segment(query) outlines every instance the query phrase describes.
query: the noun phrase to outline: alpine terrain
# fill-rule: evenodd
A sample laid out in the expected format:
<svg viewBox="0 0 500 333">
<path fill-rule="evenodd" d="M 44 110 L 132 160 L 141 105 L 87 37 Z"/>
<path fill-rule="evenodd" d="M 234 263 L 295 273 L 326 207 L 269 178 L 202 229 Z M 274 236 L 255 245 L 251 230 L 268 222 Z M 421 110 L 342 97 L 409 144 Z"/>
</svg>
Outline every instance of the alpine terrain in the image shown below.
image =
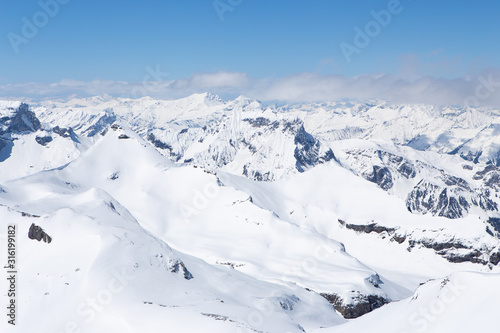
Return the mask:
<svg viewBox="0 0 500 333">
<path fill-rule="evenodd" d="M 243 97 L 225 101 L 210 92 L 175 100 L 113 98 L 108 96 L 66 100 L 0 101 L 0 236 L 4 245 L 10 236 L 8 226 L 15 226 L 17 331 L 22 332 L 270 332 L 399 332 L 499 332 L 495 319 L 500 309 L 500 113 L 497 109 L 424 105 L 397 105 L 382 101 L 268 105 Z M 9 281 L 1 277 L 2 307 L 10 305 Z"/>
</svg>

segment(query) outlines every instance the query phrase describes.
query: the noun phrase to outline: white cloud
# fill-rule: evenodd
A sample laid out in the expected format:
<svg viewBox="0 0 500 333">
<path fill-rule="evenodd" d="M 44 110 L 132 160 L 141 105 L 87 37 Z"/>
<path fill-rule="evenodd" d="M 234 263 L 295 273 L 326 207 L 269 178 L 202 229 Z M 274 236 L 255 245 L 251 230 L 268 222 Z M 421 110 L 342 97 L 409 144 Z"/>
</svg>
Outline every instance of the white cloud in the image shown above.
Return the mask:
<svg viewBox="0 0 500 333">
<path fill-rule="evenodd" d="M 66 80 L 50 84 L 33 83 L 19 84 L 9 84 L 0 86 L 0 96 L 38 99 L 48 97 L 66 98 L 74 95 L 84 97 L 105 94 L 115 96 L 139 98 L 147 95 L 157 98 L 180 98 L 196 92 L 210 91 L 227 98 L 235 97 L 241 94 L 264 101 L 275 101 L 288 103 L 316 101 L 330 101 L 344 99 L 384 99 L 397 103 L 462 104 L 500 106 L 500 70 L 494 67 L 477 74 L 451 79 L 426 76 L 408 76 L 402 77 L 398 75 L 364 75 L 352 77 L 337 75 L 323 75 L 311 73 L 303 73 L 280 78 L 251 79 L 247 74 L 239 72 L 198 73 L 186 78 L 166 81 L 162 80 L 133 83 L 120 81 L 96 80 L 90 82 Z"/>
</svg>

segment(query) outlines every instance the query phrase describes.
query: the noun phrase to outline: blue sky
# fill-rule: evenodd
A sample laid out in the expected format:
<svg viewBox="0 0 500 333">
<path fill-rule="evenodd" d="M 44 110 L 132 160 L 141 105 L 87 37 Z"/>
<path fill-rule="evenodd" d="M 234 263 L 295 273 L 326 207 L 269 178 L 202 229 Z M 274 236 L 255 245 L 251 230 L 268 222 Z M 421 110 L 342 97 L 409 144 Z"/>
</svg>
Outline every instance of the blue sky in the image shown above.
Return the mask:
<svg viewBox="0 0 500 333">
<path fill-rule="evenodd" d="M 107 81 L 141 82 L 148 74 L 147 68 L 160 68 L 165 80 L 186 80 L 205 73 L 244 73 L 246 81 L 236 87 L 282 79 L 299 75 L 315 75 L 321 79 L 331 76 L 347 79 L 364 75 L 386 75 L 413 80 L 425 77 L 450 81 L 500 68 L 499 20 L 500 2 L 495 0 L 459 1 L 399 0 L 361 0 L 357 1 L 301 0 L 216 0 L 228 9 L 221 17 L 215 8 L 213 0 L 145 0 L 141 1 L 93 0 L 41 0 L 42 3 L 67 2 L 59 5 L 56 14 L 45 22 L 39 1 L 26 0 L 22 1 L 2 1 L 0 15 L 0 85 L 44 84 L 72 80 L 80 82 Z M 356 26 L 365 32 L 366 25 L 375 22 L 372 12 L 386 11 L 392 4 L 399 12 L 391 14 L 390 22 L 373 33 L 368 44 L 357 48 L 359 53 L 351 53 L 349 63 L 340 48 L 342 42 L 355 47 Z M 24 22 L 36 23 L 40 26 L 34 36 L 23 35 Z M 13 47 L 12 42 L 14 35 L 24 40 Z"/>
</svg>

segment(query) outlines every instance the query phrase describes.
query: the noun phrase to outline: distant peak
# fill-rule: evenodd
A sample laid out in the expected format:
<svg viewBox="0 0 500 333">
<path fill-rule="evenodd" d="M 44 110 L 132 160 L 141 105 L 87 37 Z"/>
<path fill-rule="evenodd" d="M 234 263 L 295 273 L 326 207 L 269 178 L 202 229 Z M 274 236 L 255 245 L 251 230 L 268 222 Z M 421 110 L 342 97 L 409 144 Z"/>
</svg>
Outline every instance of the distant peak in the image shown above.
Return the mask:
<svg viewBox="0 0 500 333">
<path fill-rule="evenodd" d="M 224 101 L 216 94 L 211 92 L 207 92 L 201 95 L 204 95 L 205 101 L 208 101 L 221 103 Z"/>
</svg>

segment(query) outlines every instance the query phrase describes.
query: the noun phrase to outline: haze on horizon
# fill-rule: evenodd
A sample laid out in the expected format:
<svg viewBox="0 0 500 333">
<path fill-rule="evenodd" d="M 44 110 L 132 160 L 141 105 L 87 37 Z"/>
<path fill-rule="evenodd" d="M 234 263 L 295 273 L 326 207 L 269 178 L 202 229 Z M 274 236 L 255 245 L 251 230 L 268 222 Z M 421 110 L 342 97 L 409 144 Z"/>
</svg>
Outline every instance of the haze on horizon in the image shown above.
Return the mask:
<svg viewBox="0 0 500 333">
<path fill-rule="evenodd" d="M 264 101 L 301 102 L 347 99 L 385 99 L 398 103 L 422 103 L 500 107 L 500 62 L 496 40 L 500 3 L 493 0 L 471 1 L 387 0 L 347 2 L 264 0 L 166 1 L 126 2 L 116 1 L 32 0 L 23 2 L 5 2 L 1 13 L 0 61 L 4 64 L 0 71 L 0 97 L 5 98 L 60 98 L 104 95 L 134 97 L 177 98 L 198 92 L 211 91 L 227 99 L 242 95 Z"/>
</svg>

